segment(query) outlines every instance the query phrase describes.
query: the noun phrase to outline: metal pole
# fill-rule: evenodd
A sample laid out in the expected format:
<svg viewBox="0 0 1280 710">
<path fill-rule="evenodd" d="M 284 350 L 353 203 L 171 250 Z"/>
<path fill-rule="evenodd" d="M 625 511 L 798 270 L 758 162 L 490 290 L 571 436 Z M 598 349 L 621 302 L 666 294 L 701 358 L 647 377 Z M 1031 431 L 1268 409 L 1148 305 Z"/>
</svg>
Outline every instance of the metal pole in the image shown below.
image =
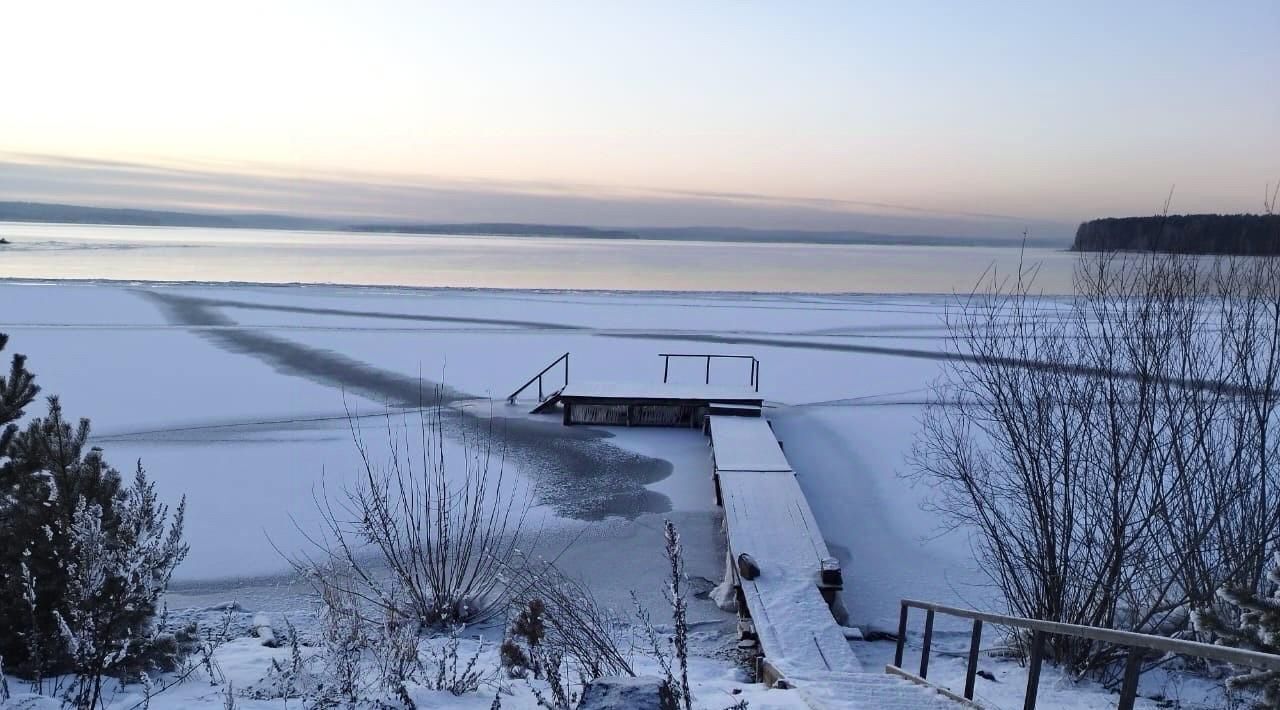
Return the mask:
<svg viewBox="0 0 1280 710">
<path fill-rule="evenodd" d="M 564 360 L 565 364 L 564 369 L 564 383 L 566 387 L 569 382 L 569 354 L 567 351 L 564 355 Z"/>
<path fill-rule="evenodd" d="M 711 356 L 709 354 L 706 358 L 706 375 L 705 384 L 709 385 L 710 373 Z"/>
<path fill-rule="evenodd" d="M 1044 632 L 1035 631 L 1033 635 L 1027 686 L 1024 703 L 1024 710 L 1035 710 L 1036 704 L 1039 680 L 1043 657 Z"/>
<path fill-rule="evenodd" d="M 927 679 L 928 666 L 930 657 L 931 645 L 935 612 L 931 609 L 927 610 L 922 652 L 921 656 L 919 676 L 922 679 Z"/>
<path fill-rule="evenodd" d="M 1138 682 L 1140 676 L 1142 659 L 1144 654 L 1142 650 L 1137 648 L 1131 648 L 1126 661 L 1118 708 L 1118 710 L 1133 710 L 1136 699 Z"/>
<path fill-rule="evenodd" d="M 979 620 L 974 620 L 971 638 L 971 644 L 969 652 L 965 684 L 964 697 L 969 700 L 973 699 L 978 659 L 980 648 L 983 621 Z"/>
<path fill-rule="evenodd" d="M 663 382 L 666 383 L 668 382 L 669 368 L 669 355 L 664 356 L 664 377 Z"/>
<path fill-rule="evenodd" d="M 903 659 L 909 608 L 905 603 L 901 605 L 896 651 L 894 663 L 895 667 L 901 668 Z"/>
</svg>

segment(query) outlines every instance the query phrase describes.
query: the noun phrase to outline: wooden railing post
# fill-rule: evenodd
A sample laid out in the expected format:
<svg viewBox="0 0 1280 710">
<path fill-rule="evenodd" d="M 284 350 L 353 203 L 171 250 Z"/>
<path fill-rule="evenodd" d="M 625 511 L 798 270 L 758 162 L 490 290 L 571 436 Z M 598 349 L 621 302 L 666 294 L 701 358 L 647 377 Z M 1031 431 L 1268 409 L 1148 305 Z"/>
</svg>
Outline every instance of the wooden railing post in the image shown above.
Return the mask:
<svg viewBox="0 0 1280 710">
<path fill-rule="evenodd" d="M 898 668 L 902 667 L 906 637 L 906 633 L 908 618 L 908 612 L 909 608 L 906 603 L 901 604 L 894 664 Z"/>
<path fill-rule="evenodd" d="M 1136 699 L 1138 682 L 1140 675 L 1142 662 L 1144 654 L 1142 649 L 1136 648 L 1131 648 L 1127 656 L 1118 706 L 1118 710 L 1133 710 Z"/>
<path fill-rule="evenodd" d="M 1024 710 L 1035 710 L 1043 656 L 1043 649 L 1045 634 L 1040 631 L 1035 631 L 1032 636 L 1032 644 L 1028 674 L 1027 686 L 1024 703 Z"/>
<path fill-rule="evenodd" d="M 935 614 L 934 610 L 928 609 L 926 615 L 926 619 L 919 673 L 920 679 L 927 679 L 928 666 L 930 657 L 931 645 Z"/>
<path fill-rule="evenodd" d="M 973 700 L 978 659 L 980 649 L 983 621 L 974 619 L 971 637 L 971 643 L 969 651 L 965 682 L 964 699 Z"/>
</svg>

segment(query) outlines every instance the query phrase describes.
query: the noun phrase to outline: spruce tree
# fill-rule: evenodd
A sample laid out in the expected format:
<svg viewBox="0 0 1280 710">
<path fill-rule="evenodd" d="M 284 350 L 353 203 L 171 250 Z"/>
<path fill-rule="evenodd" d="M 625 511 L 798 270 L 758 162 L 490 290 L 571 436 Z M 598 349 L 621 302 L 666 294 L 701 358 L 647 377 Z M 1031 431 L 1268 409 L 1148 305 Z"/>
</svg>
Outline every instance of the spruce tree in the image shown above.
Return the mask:
<svg viewBox="0 0 1280 710">
<path fill-rule="evenodd" d="M 1277 556 L 1276 563 L 1268 572 L 1269 593 L 1264 595 L 1254 590 L 1242 588 L 1222 588 L 1217 594 L 1223 604 L 1218 607 L 1199 611 L 1193 617 L 1197 631 L 1213 638 L 1219 644 L 1271 654 L 1280 654 L 1280 556 Z M 1253 669 L 1229 678 L 1227 687 L 1261 693 L 1262 701 L 1253 707 L 1260 709 L 1280 707 L 1280 672 Z"/>
<path fill-rule="evenodd" d="M 0 653 L 7 671 L 35 679 L 57 673 L 73 673 L 84 679 L 77 691 L 76 706 L 94 702 L 104 675 L 135 675 L 140 670 L 164 669 L 181 649 L 173 635 L 157 633 L 152 623 L 173 570 L 187 553 L 182 534 L 185 500 L 171 517 L 139 465 L 131 485 L 126 486 L 120 474 L 105 461 L 101 450 L 88 444 L 90 428 L 87 418 L 73 424 L 64 417 L 58 398 L 49 397 L 46 417 L 31 419 L 22 429 L 16 424 L 39 391 L 22 355 L 14 355 L 8 376 L 0 380 L 0 549 L 0 628 L 15 632 L 0 634 Z M 0 348 L 8 339 L 0 333 Z"/>
<path fill-rule="evenodd" d="M 25 367 L 26 356 L 15 354 L 12 358 L 9 375 L 0 377 L 0 462 L 5 461 L 8 444 L 17 429 L 15 422 L 23 415 L 25 407 L 31 403 L 40 390 L 35 384 L 33 375 Z M 6 347 L 9 337 L 5 334 L 0 332 L 0 353 Z"/>
</svg>

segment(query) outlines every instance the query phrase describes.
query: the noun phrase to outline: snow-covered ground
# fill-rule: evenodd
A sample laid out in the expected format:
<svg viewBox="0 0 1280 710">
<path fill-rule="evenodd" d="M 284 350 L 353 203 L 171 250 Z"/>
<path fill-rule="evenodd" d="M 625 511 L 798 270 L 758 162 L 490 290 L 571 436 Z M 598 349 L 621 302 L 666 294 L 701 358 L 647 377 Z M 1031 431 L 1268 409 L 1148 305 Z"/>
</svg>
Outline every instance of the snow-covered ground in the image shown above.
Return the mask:
<svg viewBox="0 0 1280 710">
<path fill-rule="evenodd" d="M 529 527 L 539 534 L 537 550 L 587 582 L 600 598 L 625 610 L 633 590 L 652 608 L 661 606 L 662 520 L 674 519 L 684 535 L 689 574 L 717 582 L 723 566 L 723 538 L 711 490 L 709 450 L 701 434 L 686 430 L 569 428 L 504 403 L 507 394 L 567 350 L 573 381 L 661 381 L 661 352 L 752 354 L 761 360 L 761 390 L 771 419 L 832 552 L 843 561 L 850 623 L 866 630 L 893 630 L 903 596 L 979 608 L 993 606 L 964 535 L 941 530 L 919 504 L 926 493 L 901 478 L 928 385 L 938 372 L 947 297 L 486 291 L 300 286 L 280 287 L 0 282 L 9 351 L 24 353 L 46 394 L 60 394 L 68 415 L 92 417 L 97 442 L 120 469 L 141 458 L 165 498 L 189 497 L 187 535 L 192 547 L 170 600 L 171 608 L 198 608 L 235 600 L 248 611 L 295 612 L 303 605 L 278 550 L 296 552 L 319 523 L 313 499 L 321 483 L 335 491 L 359 471 L 350 431 L 352 412 L 370 443 L 416 431 L 395 413 L 419 403 L 435 382 L 445 384 L 451 456 L 462 456 L 459 439 L 496 427 L 505 442 L 505 464 L 536 501 Z M 734 687 L 748 693 L 752 708 L 798 707 L 783 693 L 746 686 L 728 660 L 700 657 L 698 679 L 718 709 L 735 702 Z M 221 649 L 224 669 L 243 688 L 261 676 L 271 652 L 240 638 Z M 1066 683 L 1047 671 L 1041 707 L 1110 707 L 1115 696 Z M 980 681 L 979 691 L 995 708 L 1021 705 L 1017 666 L 991 662 L 999 683 Z M 709 650 L 731 637 L 732 619 L 701 598 L 690 609 Z M 711 383 L 735 387 L 748 383 L 748 365 L 714 363 Z M 174 689 L 175 706 L 220 705 L 217 688 Z M 673 382 L 702 383 L 702 361 L 671 361 Z M 884 665 L 886 643 L 854 644 L 867 669 Z M 488 707 L 489 697 L 427 699 L 420 707 Z M 931 674 L 952 684 L 961 667 L 943 657 Z M 939 638 L 967 639 L 966 627 L 939 619 Z"/>
</svg>

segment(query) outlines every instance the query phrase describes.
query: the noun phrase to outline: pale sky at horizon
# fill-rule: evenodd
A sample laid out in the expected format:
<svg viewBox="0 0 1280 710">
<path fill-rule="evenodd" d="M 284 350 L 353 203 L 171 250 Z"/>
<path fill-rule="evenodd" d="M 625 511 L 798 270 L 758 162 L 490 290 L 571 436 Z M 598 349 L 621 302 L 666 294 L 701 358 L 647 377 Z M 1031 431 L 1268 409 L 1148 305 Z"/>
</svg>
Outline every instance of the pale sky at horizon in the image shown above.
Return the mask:
<svg viewBox="0 0 1280 710">
<path fill-rule="evenodd" d="M 1174 211 L 1259 211 L 1265 184 L 1280 180 L 1280 2 L 982 3 L 537 3 L 370 1 L 77 2 L 0 0 L 0 198 L 168 208 L 241 209 L 471 221 L 540 221 L 543 216 L 572 218 L 584 200 L 594 205 L 577 224 L 716 224 L 867 228 L 880 216 L 897 220 L 888 231 L 945 231 L 951 221 L 968 223 L 967 231 L 1021 231 L 1023 224 L 1071 224 L 1087 217 L 1156 212 L 1175 182 Z M 344 203 L 343 184 L 379 197 Z"/>
</svg>

